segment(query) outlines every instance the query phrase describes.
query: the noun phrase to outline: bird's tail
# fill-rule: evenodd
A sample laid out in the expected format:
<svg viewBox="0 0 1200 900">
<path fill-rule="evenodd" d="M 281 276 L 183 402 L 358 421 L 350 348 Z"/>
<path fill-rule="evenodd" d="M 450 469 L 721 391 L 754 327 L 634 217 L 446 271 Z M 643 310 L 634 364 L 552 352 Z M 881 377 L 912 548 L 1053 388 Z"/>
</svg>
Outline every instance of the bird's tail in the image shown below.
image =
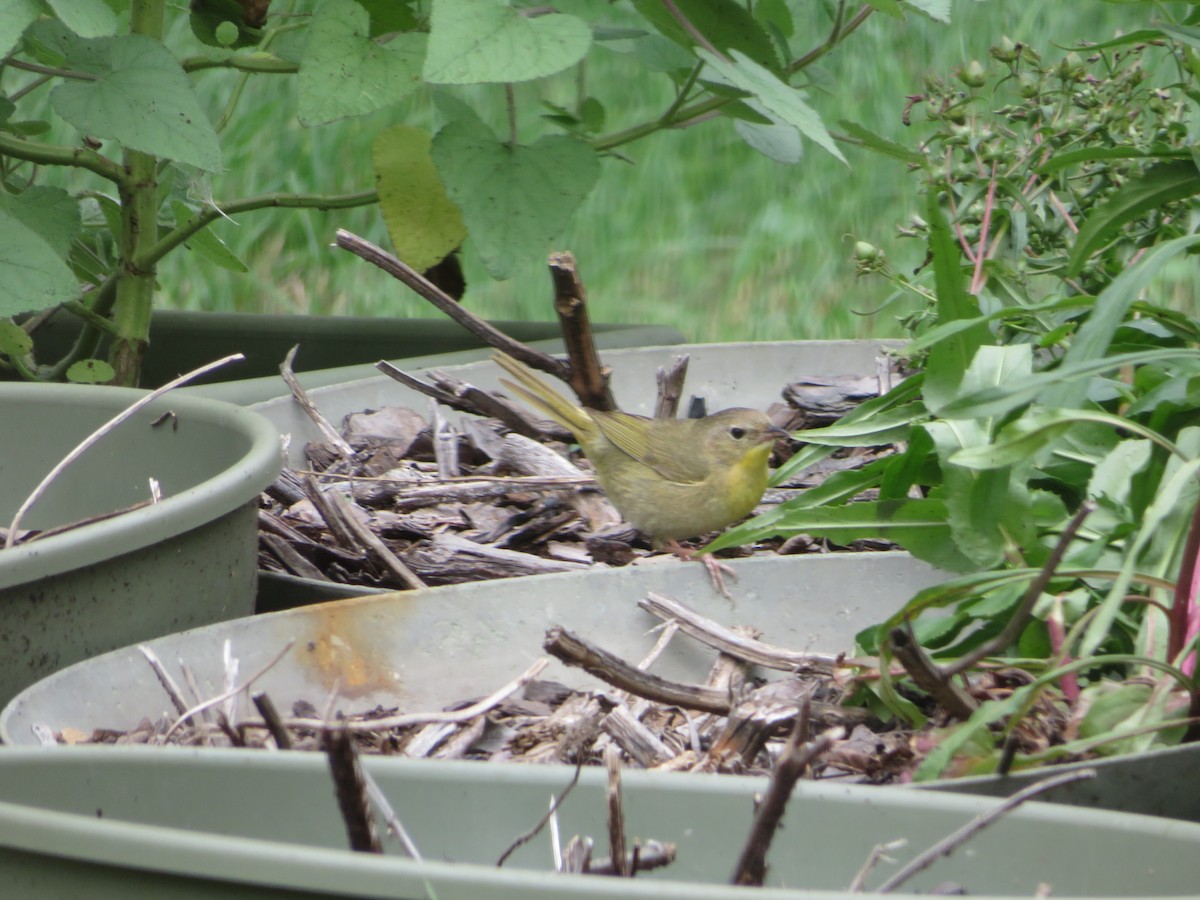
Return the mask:
<svg viewBox="0 0 1200 900">
<path fill-rule="evenodd" d="M 516 379 L 519 384 L 501 378 L 501 384 L 515 393 L 537 410 L 571 432 L 582 442 L 594 434 L 598 428 L 586 411 L 549 386 L 524 364 L 503 352 L 498 351 L 493 354 L 494 361 Z"/>
</svg>

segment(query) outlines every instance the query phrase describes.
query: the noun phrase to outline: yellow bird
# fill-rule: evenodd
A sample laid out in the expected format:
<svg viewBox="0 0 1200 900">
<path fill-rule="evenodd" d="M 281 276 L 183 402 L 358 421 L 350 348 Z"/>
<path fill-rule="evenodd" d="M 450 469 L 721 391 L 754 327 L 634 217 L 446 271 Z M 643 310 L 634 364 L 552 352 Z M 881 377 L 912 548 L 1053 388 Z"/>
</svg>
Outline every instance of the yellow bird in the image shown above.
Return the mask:
<svg viewBox="0 0 1200 900">
<path fill-rule="evenodd" d="M 773 425 L 762 411 L 735 407 L 698 419 L 653 419 L 620 412 L 606 412 L 581 408 L 547 385 L 526 366 L 508 355 L 496 352 L 494 360 L 520 383 L 501 382 L 540 412 L 571 432 L 593 465 L 601 488 L 625 520 L 650 536 L 653 545 L 679 551 L 677 540 L 720 530 L 749 514 L 762 498 L 768 479 L 768 461 L 775 439 L 788 437 L 787 432 Z"/>
</svg>

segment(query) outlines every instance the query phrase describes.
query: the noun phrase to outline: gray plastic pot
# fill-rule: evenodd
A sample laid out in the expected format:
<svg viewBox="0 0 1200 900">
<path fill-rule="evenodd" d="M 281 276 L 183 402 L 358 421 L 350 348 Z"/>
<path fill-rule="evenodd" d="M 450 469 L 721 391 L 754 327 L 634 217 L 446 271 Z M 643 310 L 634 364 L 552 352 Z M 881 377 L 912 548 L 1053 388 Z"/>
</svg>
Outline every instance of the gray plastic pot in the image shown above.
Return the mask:
<svg viewBox="0 0 1200 900">
<path fill-rule="evenodd" d="M 0 697 L 9 698 L 23 687 L 65 665 L 143 639 L 250 613 L 256 589 L 257 496 L 277 475 L 282 463 L 277 433 L 270 423 L 248 410 L 209 400 L 168 394 L 103 438 L 62 474 L 23 520 L 22 528 L 45 529 L 120 510 L 149 498 L 148 478 L 158 479 L 162 502 L 0 551 Z M 0 520 L 7 526 L 20 504 L 52 467 L 93 430 L 145 394 L 135 390 L 64 385 L 0 384 L 0 505 Z M 155 427 L 152 423 L 169 410 L 175 417 Z"/>
<path fill-rule="evenodd" d="M 736 405 L 765 409 L 780 400 L 782 387 L 804 376 L 862 375 L 875 373 L 887 352 L 902 345 L 900 341 L 850 340 L 707 344 L 633 347 L 603 351 L 602 360 L 613 368 L 612 389 L 622 410 L 647 415 L 653 412 L 657 371 L 685 353 L 690 359 L 684 397 L 702 397 L 709 412 Z M 349 413 L 386 406 L 405 406 L 423 413 L 428 407 L 428 398 L 380 374 L 354 381 L 312 389 L 309 396 L 328 420 L 336 425 Z M 275 610 L 305 603 L 375 593 L 383 590 L 264 573 L 260 583 L 260 610 Z M 303 465 L 305 444 L 323 437 L 291 396 L 279 396 L 251 407 L 275 423 L 281 433 L 290 434 L 289 463 Z M 427 368 L 439 368 L 460 379 L 487 389 L 503 390 L 499 380 L 503 373 L 490 359 L 454 366 L 410 360 L 407 368 L 418 377 Z"/>
<path fill-rule="evenodd" d="M 412 711 L 438 709 L 463 699 L 485 695 L 515 677 L 540 655 L 545 630 L 559 624 L 630 660 L 642 659 L 658 637 L 649 631 L 660 621 L 636 606 L 647 591 L 663 592 L 726 625 L 749 624 L 764 630 L 764 640 L 798 649 L 848 649 L 863 623 L 881 620 L 918 590 L 942 579 L 940 572 L 906 554 L 893 552 L 733 560 L 732 603 L 713 590 L 704 566 L 674 562 L 465 584 L 337 601 L 226 622 L 146 642 L 173 672 L 181 659 L 194 671 L 206 697 L 219 693 L 223 682 L 222 645 L 228 639 L 244 673 L 262 668 L 292 641 L 292 650 L 256 684 L 283 710 L 304 699 L 320 708 L 335 687 L 342 698 L 338 707 L 348 712 L 367 710 L 378 704 Z M 90 731 L 99 727 L 128 728 L 169 708 L 140 651 L 130 647 L 79 663 L 28 687 L 0 713 L 0 738 L 15 745 L 36 743 L 34 725 Z M 715 655 L 693 641 L 676 638 L 656 663 L 655 673 L 702 682 Z M 594 678 L 555 663 L 542 676 L 577 685 L 596 685 Z"/>
<path fill-rule="evenodd" d="M 907 845 L 888 854 L 902 863 L 997 803 L 986 799 L 806 783 L 797 787 L 769 858 L 768 888 L 733 888 L 726 883 L 749 828 L 762 779 L 624 773 L 623 806 L 627 836 L 676 843 L 678 857 L 669 867 L 628 880 L 555 874 L 545 832 L 515 852 L 502 870 L 494 862 L 513 841 L 543 818 L 549 798 L 562 791 L 570 775 L 566 768 L 372 758 L 364 762 L 426 861 L 402 858 L 391 842 L 384 856 L 350 853 L 324 759 L 320 754 L 135 748 L 0 752 L 0 874 L 8 896 L 29 898 L 340 896 L 452 900 L 595 900 L 613 898 L 850 900 L 846 887 L 876 845 L 905 838 Z M 1031 897 L 1044 883 L 1056 897 L 1194 897 L 1200 825 L 1030 802 L 909 882 L 897 896 L 914 896 L 951 881 L 977 897 Z M 563 842 L 578 834 L 596 839 L 596 855 L 606 855 L 604 772 L 589 768 L 557 812 Z M 884 862 L 867 881 L 868 891 L 897 869 Z"/>
</svg>

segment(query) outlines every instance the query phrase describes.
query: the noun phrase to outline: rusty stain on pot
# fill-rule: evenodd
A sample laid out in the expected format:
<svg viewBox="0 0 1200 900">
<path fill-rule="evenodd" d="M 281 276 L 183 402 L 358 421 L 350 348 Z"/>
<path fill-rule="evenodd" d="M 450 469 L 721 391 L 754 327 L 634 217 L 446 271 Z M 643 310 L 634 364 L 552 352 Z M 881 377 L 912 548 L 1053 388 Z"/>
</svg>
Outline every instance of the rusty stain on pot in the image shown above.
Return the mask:
<svg viewBox="0 0 1200 900">
<path fill-rule="evenodd" d="M 326 691 L 337 689 L 340 695 L 353 699 L 380 692 L 395 695 L 400 688 L 401 680 L 393 662 L 394 647 L 388 636 L 392 629 L 383 627 L 354 599 L 321 604 L 309 608 L 305 617 L 310 629 L 308 639 L 297 646 L 297 658 L 311 680 L 319 683 Z"/>
</svg>

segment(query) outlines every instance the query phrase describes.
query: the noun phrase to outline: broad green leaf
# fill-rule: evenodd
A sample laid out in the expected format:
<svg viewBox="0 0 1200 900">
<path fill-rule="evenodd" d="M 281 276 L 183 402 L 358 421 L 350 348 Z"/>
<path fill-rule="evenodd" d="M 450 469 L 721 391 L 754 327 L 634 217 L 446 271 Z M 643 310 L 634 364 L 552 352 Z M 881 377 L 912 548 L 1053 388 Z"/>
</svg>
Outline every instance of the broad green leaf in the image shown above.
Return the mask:
<svg viewBox="0 0 1200 900">
<path fill-rule="evenodd" d="M 504 83 L 528 81 L 551 75 L 574 65 L 582 59 L 591 45 L 591 30 L 585 21 L 573 16 L 558 14 L 527 16 L 497 0 L 433 0 L 428 49 L 423 72 L 426 82 L 443 84 Z"/>
<path fill-rule="evenodd" d="M 908 0 L 908 4 L 924 13 L 934 20 L 948 24 L 951 20 L 951 0 Z"/>
<path fill-rule="evenodd" d="M 1168 203 L 1188 198 L 1200 193 L 1200 174 L 1195 163 L 1188 159 L 1160 164 L 1129 180 L 1099 207 L 1092 211 L 1081 227 L 1073 245 L 1067 269 L 1067 276 L 1077 276 L 1089 258 L 1115 235 L 1122 226 Z"/>
<path fill-rule="evenodd" d="M 325 0 L 314 16 L 307 48 L 301 61 L 298 79 L 298 118 L 305 125 L 323 124 L 347 117 L 361 115 L 392 105 L 411 93 L 419 85 L 427 38 L 421 34 L 401 34 L 383 43 L 371 40 L 369 14 L 354 0 Z"/>
<path fill-rule="evenodd" d="M 8 56 L 16 46 L 26 28 L 37 20 L 43 9 L 38 0 L 0 0 L 0 58 Z"/>
<path fill-rule="evenodd" d="M 113 10 L 105 0 L 45 0 L 66 26 L 80 36 L 86 38 L 92 38 L 113 35 L 117 28 L 117 18 Z"/>
<path fill-rule="evenodd" d="M 969 296 L 964 287 L 958 248 L 941 208 L 938 190 L 929 190 L 927 200 L 927 221 L 929 229 L 929 245 L 934 269 L 938 320 L 940 324 L 962 319 L 977 319 L 980 313 L 977 302 Z M 977 350 L 993 340 L 986 324 L 981 323 L 973 327 L 946 337 L 930 349 L 925 372 L 924 400 L 931 410 L 937 413 L 958 393 L 962 378 Z"/>
<path fill-rule="evenodd" d="M 867 5 L 896 19 L 903 19 L 904 15 L 903 10 L 898 0 L 865 0 Z"/>
<path fill-rule="evenodd" d="M 785 0 L 758 0 L 753 7 L 753 15 L 757 21 L 777 30 L 781 37 L 786 40 L 793 36 L 795 28 L 794 18 Z"/>
<path fill-rule="evenodd" d="M 32 350 L 33 342 L 28 333 L 11 319 L 0 319 L 0 353 L 13 357 L 21 357 L 27 354 Z"/>
<path fill-rule="evenodd" d="M 432 138 L 428 132 L 411 126 L 399 125 L 381 131 L 372 144 L 372 157 L 380 201 L 380 208 L 397 255 L 416 270 L 422 271 L 434 265 L 462 243 L 467 234 L 460 209 L 449 199 L 431 157 Z"/>
<path fill-rule="evenodd" d="M 738 134 L 748 146 L 774 161 L 787 165 L 794 165 L 803 158 L 803 146 L 800 134 L 796 128 L 788 124 L 780 122 L 771 122 L 767 124 L 761 124 L 738 119 L 734 121 L 734 127 Z"/>
<path fill-rule="evenodd" d="M 82 230 L 81 216 L 77 202 L 65 189 L 40 185 L 34 185 L 17 194 L 0 193 L 0 206 L 44 239 L 55 253 L 64 257 L 70 252 L 72 242 Z"/>
<path fill-rule="evenodd" d="M 804 136 L 813 141 L 841 161 L 846 161 L 817 113 L 805 103 L 797 90 L 779 79 L 776 75 L 737 50 L 731 50 L 732 62 L 702 49 L 697 53 L 728 85 L 751 93 L 767 112 L 779 121 L 794 126 Z"/>
<path fill-rule="evenodd" d="M 187 239 L 184 246 L 206 261 L 226 270 L 245 273 L 249 270 L 246 264 L 212 231 L 210 226 L 206 226 Z M 194 219 L 197 214 L 185 204 L 179 201 L 172 201 L 172 209 L 177 227 L 182 226 Z"/>
<path fill-rule="evenodd" d="M 736 51 L 772 71 L 780 71 L 781 62 L 767 31 L 743 5 L 735 0 L 677 0 L 678 9 L 688 23 L 701 33 L 720 53 L 727 54 Z M 692 50 L 698 47 L 695 38 L 666 7 L 660 0 L 634 0 L 634 5 L 640 14 L 662 34 L 678 45 Z"/>
<path fill-rule="evenodd" d="M 839 126 L 852 137 L 860 141 L 864 147 L 910 164 L 922 165 L 926 162 L 923 155 L 907 146 L 884 138 L 856 123 L 844 119 L 839 121 Z"/>
<path fill-rule="evenodd" d="M 0 316 L 8 317 L 32 311 L 39 311 L 74 298 L 78 295 L 78 286 L 74 276 L 64 258 L 53 249 L 42 236 L 5 210 L 0 208 L 0 233 L 5 237 L 0 243 Z"/>
<path fill-rule="evenodd" d="M 459 207 L 473 242 L 492 277 L 505 279 L 517 263 L 546 254 L 549 242 L 561 233 L 599 177 L 599 161 L 590 146 L 569 136 L 544 136 L 531 145 L 512 145 L 500 140 L 488 129 L 472 123 L 451 122 L 433 138 L 432 157 L 451 200 Z"/>
<path fill-rule="evenodd" d="M 1153 688 L 1147 684 L 1114 684 L 1110 682 L 1102 682 L 1083 691 L 1083 708 L 1088 710 L 1079 724 L 1078 734 L 1082 739 L 1101 736 L 1113 731 L 1127 720 L 1138 715 L 1149 700 Z"/>
<path fill-rule="evenodd" d="M 109 382 L 115 377 L 115 371 L 109 363 L 100 359 L 90 358 L 77 361 L 68 368 L 66 376 L 69 381 L 82 384 L 99 384 Z"/>
<path fill-rule="evenodd" d="M 96 81 L 72 80 L 59 84 L 50 95 L 54 110 L 79 130 L 98 137 L 114 139 L 127 148 L 193 165 L 209 172 L 220 168 L 220 153 L 217 136 L 177 59 L 161 44 L 140 34 L 77 41 L 73 44 L 67 60 L 69 66 L 98 76 Z"/>
</svg>

